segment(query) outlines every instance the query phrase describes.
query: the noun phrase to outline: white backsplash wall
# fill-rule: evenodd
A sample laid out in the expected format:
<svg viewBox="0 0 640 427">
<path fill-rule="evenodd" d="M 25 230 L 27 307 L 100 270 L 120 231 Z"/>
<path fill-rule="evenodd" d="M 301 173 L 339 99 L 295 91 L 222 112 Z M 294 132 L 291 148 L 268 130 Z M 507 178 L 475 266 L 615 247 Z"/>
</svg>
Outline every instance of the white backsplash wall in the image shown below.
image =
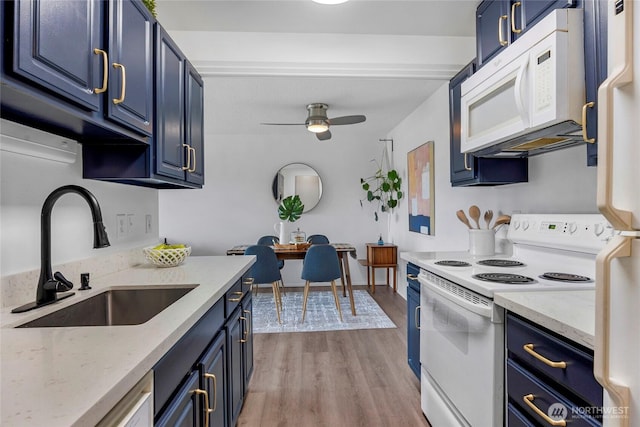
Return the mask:
<svg viewBox="0 0 640 427">
<path fill-rule="evenodd" d="M 407 153 L 427 141 L 435 141 L 434 151 L 435 163 L 435 237 L 408 231 L 408 212 L 406 200 L 402 202 L 392 217 L 390 227 L 394 243 L 398 244 L 401 251 L 468 250 L 468 229 L 456 217 L 455 212 L 460 209 L 467 211 L 470 205 L 477 204 L 483 212 L 491 208 L 496 215 L 500 213 L 510 214 L 517 210 L 523 213 L 597 213 L 596 199 L 596 167 L 586 167 L 586 149 L 584 145 L 529 158 L 529 182 L 491 187 L 452 187 L 450 183 L 449 164 L 449 138 L 448 85 L 446 82 L 438 91 L 388 134 L 387 138 L 393 138 L 395 147 L 393 160 L 407 188 Z M 401 294 L 405 292 L 405 263 L 400 263 Z M 499 237 L 506 233 L 504 229 L 499 232 Z"/>
<path fill-rule="evenodd" d="M 54 265 L 113 253 L 158 241 L 158 190 L 82 179 L 82 156 L 80 151 L 74 164 L 66 164 L 8 152 L 0 151 L 0 233 L 1 237 L 0 254 L 0 276 L 5 276 L 40 268 L 40 220 L 42 205 L 47 196 L 58 187 L 71 184 L 80 185 L 93 193 L 100 205 L 104 223 L 112 246 L 104 249 L 93 249 L 92 217 L 87 203 L 78 195 L 66 194 L 57 201 L 52 212 L 52 261 Z M 116 232 L 116 214 L 130 214 L 133 224 L 128 233 L 119 238 Z M 145 217 L 148 213 L 152 218 L 151 232 L 146 234 Z"/>
</svg>

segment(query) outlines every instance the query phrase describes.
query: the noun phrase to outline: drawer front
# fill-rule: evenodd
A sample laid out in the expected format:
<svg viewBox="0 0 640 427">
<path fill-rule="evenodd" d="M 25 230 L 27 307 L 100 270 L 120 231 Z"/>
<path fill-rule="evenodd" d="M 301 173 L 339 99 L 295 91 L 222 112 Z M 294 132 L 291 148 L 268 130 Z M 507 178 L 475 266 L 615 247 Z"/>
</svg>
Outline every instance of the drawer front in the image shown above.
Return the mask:
<svg viewBox="0 0 640 427">
<path fill-rule="evenodd" d="M 509 401 L 530 418 L 544 425 L 548 425 L 547 421 L 530 406 L 525 401 L 525 396 L 530 396 L 530 402 L 544 414 L 548 416 L 556 414 L 567 421 L 572 427 L 595 426 L 601 426 L 600 422 L 594 418 L 588 416 L 584 406 L 572 402 L 569 398 L 545 384 L 528 370 L 509 359 L 507 363 L 507 388 Z"/>
<path fill-rule="evenodd" d="M 227 292 L 225 295 L 225 308 L 226 306 L 225 316 L 228 317 L 231 315 L 242 299 L 244 295 L 243 289 L 242 280 L 238 280 Z"/>
<path fill-rule="evenodd" d="M 507 427 L 536 427 L 536 424 L 532 423 L 518 408 L 509 402 L 507 410 Z"/>
<path fill-rule="evenodd" d="M 602 406 L 603 398 L 602 388 L 593 376 L 593 357 L 581 349 L 561 340 L 539 328 L 511 315 L 507 315 L 507 347 L 510 354 L 529 367 L 546 375 L 569 389 L 590 404 L 596 406 Z M 553 362 L 566 362 L 566 367 L 553 367 L 540 360 L 525 350 L 525 346 L 536 353 Z"/>
<path fill-rule="evenodd" d="M 420 272 L 420 268 L 414 264 L 410 263 L 407 263 L 406 273 L 407 277 L 407 282 L 409 286 L 418 292 L 420 292 L 420 284 L 417 278 L 418 278 Z"/>
</svg>

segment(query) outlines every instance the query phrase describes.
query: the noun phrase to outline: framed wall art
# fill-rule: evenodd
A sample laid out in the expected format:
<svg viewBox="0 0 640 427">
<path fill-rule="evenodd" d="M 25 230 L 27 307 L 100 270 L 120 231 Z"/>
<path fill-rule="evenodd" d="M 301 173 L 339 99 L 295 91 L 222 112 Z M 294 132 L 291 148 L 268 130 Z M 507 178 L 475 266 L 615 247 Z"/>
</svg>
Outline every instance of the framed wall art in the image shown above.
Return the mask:
<svg viewBox="0 0 640 427">
<path fill-rule="evenodd" d="M 435 220 L 434 179 L 434 141 L 429 141 L 409 152 L 407 156 L 408 194 L 409 230 L 423 234 L 430 235 L 435 235 Z"/>
</svg>

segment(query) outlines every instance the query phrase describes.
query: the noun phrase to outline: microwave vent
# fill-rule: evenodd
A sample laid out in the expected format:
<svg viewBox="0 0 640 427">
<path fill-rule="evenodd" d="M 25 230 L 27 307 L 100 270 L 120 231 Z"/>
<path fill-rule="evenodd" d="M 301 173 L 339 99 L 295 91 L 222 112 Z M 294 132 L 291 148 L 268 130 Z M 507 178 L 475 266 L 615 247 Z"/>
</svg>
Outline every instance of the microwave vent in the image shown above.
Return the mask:
<svg viewBox="0 0 640 427">
<path fill-rule="evenodd" d="M 512 147 L 505 149 L 505 151 L 514 151 L 523 152 L 537 149 L 569 140 L 567 138 L 555 137 L 547 137 L 545 138 L 541 138 L 531 141 Z"/>
</svg>

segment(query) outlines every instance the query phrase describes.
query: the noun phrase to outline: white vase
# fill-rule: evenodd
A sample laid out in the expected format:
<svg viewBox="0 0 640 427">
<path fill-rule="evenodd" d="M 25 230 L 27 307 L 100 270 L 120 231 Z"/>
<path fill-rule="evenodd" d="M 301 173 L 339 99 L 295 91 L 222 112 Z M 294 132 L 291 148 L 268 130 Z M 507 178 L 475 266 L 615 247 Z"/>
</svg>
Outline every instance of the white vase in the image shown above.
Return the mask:
<svg viewBox="0 0 640 427">
<path fill-rule="evenodd" d="M 281 221 L 279 222 L 274 224 L 274 230 L 277 235 L 278 235 L 280 244 L 285 244 L 289 243 L 289 239 L 290 235 L 289 230 L 289 222 L 285 221 Z"/>
</svg>

